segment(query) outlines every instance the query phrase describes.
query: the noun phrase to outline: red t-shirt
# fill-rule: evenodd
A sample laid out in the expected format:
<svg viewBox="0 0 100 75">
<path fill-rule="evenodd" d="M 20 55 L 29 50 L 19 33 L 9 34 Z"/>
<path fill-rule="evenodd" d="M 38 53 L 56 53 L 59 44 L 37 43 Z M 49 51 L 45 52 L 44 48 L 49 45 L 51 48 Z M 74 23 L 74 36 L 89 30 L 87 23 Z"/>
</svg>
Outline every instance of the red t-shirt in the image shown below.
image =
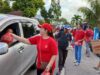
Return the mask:
<svg viewBox="0 0 100 75">
<path fill-rule="evenodd" d="M 90 42 L 93 37 L 94 33 L 92 29 L 87 29 L 85 32 L 85 41 Z"/>
<path fill-rule="evenodd" d="M 80 40 L 83 40 L 85 35 L 85 32 L 81 29 L 77 29 L 75 32 L 74 38 L 75 42 L 77 42 L 81 45 L 82 45 L 83 41 L 78 42 Z"/>
<path fill-rule="evenodd" d="M 58 51 L 58 49 L 56 41 L 51 37 L 47 38 L 49 39 L 44 39 L 39 35 L 35 35 L 37 36 L 34 36 L 30 38 L 29 39 L 29 40 L 32 45 L 36 44 L 37 46 L 38 53 L 37 54 L 37 68 L 40 68 L 41 62 L 41 61 L 48 62 L 49 62 L 51 58 L 53 55 L 57 55 Z M 55 61 L 52 67 L 53 70 L 55 67 Z"/>
</svg>

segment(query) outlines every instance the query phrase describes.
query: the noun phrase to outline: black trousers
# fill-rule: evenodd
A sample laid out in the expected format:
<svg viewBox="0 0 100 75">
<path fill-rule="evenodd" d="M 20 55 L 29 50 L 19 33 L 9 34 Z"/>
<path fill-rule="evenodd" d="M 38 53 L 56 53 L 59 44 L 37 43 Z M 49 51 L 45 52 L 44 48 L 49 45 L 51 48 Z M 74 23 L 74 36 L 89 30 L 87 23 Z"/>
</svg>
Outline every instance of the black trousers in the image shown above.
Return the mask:
<svg viewBox="0 0 100 75">
<path fill-rule="evenodd" d="M 91 52 L 93 52 L 92 46 L 90 42 L 89 45 Z"/>
<path fill-rule="evenodd" d="M 61 69 L 63 68 L 68 54 L 68 50 L 59 48 L 59 63 L 58 64 L 59 70 L 63 70 Z"/>
<path fill-rule="evenodd" d="M 43 69 L 37 69 L 37 75 L 41 75 L 44 71 Z M 52 74 L 52 68 L 50 71 L 50 74 Z"/>
<path fill-rule="evenodd" d="M 37 69 L 37 75 L 41 75 L 44 71 L 45 70 L 39 69 Z"/>
</svg>

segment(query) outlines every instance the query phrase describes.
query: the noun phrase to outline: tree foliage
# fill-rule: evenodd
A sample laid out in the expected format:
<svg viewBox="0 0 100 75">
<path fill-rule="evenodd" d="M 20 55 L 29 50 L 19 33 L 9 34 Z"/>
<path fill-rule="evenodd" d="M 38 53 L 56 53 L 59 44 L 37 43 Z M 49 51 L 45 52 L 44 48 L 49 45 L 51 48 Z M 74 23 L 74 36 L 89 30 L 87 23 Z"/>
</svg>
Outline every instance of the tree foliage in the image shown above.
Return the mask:
<svg viewBox="0 0 100 75">
<path fill-rule="evenodd" d="M 29 0 L 31 1 L 27 0 L 15 0 L 14 4 L 13 5 L 13 10 L 18 10 L 22 11 L 24 16 L 28 17 L 32 17 L 36 15 L 37 11 L 42 8 L 44 4 L 43 0 Z"/>
<path fill-rule="evenodd" d="M 45 21 L 49 22 L 53 22 L 51 21 L 55 19 L 59 19 L 59 18 L 61 15 L 61 9 L 60 4 L 55 1 L 57 0 L 51 0 L 51 4 L 49 9 L 48 12 L 44 6 L 41 10 L 41 15 L 45 20 Z"/>
<path fill-rule="evenodd" d="M 90 8 L 88 7 L 80 7 L 78 11 L 82 12 L 85 17 L 85 18 L 91 25 L 95 25 L 99 26 L 100 22 L 100 0 L 85 0 L 90 4 Z"/>
<path fill-rule="evenodd" d="M 4 0 L 6 1 L 0 0 L 0 13 L 9 13 L 11 10 L 10 6 L 8 2 L 9 1 Z"/>
<path fill-rule="evenodd" d="M 74 26 L 75 25 L 82 23 L 82 19 L 80 15 L 74 15 L 72 18 L 71 22 Z"/>
</svg>

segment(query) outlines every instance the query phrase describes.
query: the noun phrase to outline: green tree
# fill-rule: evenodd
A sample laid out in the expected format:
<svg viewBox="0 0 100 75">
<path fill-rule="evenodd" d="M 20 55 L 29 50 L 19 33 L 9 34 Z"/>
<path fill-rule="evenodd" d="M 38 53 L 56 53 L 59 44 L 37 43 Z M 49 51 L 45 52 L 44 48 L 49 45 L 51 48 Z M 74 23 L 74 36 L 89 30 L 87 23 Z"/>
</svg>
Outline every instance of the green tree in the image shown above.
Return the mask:
<svg viewBox="0 0 100 75">
<path fill-rule="evenodd" d="M 0 9 L 1 9 L 3 5 L 3 1 L 1 0 L 0 1 Z"/>
<path fill-rule="evenodd" d="M 41 19 L 38 19 L 39 23 L 41 24 L 45 23 L 45 20 Z"/>
<path fill-rule="evenodd" d="M 90 8 L 88 7 L 80 7 L 78 11 L 82 12 L 85 17 L 85 18 L 87 21 L 88 22 L 92 25 L 96 25 L 96 26 L 100 27 L 99 25 L 100 23 L 100 0 L 85 0 L 90 4 Z"/>
<path fill-rule="evenodd" d="M 67 20 L 68 19 L 62 18 L 61 19 L 61 23 L 62 21 L 64 25 L 67 24 L 69 24 Z"/>
<path fill-rule="evenodd" d="M 76 24 L 82 23 L 82 19 L 80 15 L 74 15 L 71 20 L 71 23 L 74 25 L 78 25 Z"/>
<path fill-rule="evenodd" d="M 45 20 L 47 22 L 52 22 L 52 20 L 54 20 L 59 19 L 59 18 L 61 15 L 61 9 L 60 4 L 55 1 L 57 0 L 51 0 L 51 5 L 48 11 L 47 11 L 45 7 L 44 6 L 41 10 L 41 15 Z"/>
<path fill-rule="evenodd" d="M 61 8 L 59 3 L 56 3 L 56 0 L 52 0 L 51 2 L 51 6 L 49 11 L 50 13 L 48 14 L 54 15 L 52 16 L 56 19 L 60 19 L 59 18 L 61 15 L 61 9 L 60 11 Z"/>
<path fill-rule="evenodd" d="M 44 6 L 41 10 L 41 15 L 44 19 L 45 21 L 49 23 L 51 21 L 48 19 L 50 15 L 48 15 L 48 12 Z"/>
<path fill-rule="evenodd" d="M 67 20 L 68 19 L 62 18 L 61 18 L 56 21 L 58 21 L 62 24 L 64 25 L 69 24 Z"/>
<path fill-rule="evenodd" d="M 29 0 L 31 1 L 27 0 L 15 0 L 14 4 L 13 5 L 13 10 L 19 10 L 23 12 L 23 16 L 30 17 L 31 17 L 35 16 L 38 10 L 42 8 L 44 4 L 43 0 Z"/>
<path fill-rule="evenodd" d="M 0 0 L 0 13 L 7 13 L 11 12 L 11 9 L 9 4 L 8 1 L 6 1 Z"/>
</svg>

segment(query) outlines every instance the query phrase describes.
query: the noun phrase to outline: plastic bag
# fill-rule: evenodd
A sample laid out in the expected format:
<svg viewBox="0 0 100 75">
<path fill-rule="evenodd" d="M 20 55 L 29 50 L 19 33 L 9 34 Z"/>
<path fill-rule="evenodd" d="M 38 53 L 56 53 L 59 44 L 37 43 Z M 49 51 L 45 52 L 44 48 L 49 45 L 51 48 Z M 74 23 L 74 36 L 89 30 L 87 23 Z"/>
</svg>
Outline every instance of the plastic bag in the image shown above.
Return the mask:
<svg viewBox="0 0 100 75">
<path fill-rule="evenodd" d="M 45 71 L 40 75 L 51 75 L 49 71 Z"/>
</svg>

